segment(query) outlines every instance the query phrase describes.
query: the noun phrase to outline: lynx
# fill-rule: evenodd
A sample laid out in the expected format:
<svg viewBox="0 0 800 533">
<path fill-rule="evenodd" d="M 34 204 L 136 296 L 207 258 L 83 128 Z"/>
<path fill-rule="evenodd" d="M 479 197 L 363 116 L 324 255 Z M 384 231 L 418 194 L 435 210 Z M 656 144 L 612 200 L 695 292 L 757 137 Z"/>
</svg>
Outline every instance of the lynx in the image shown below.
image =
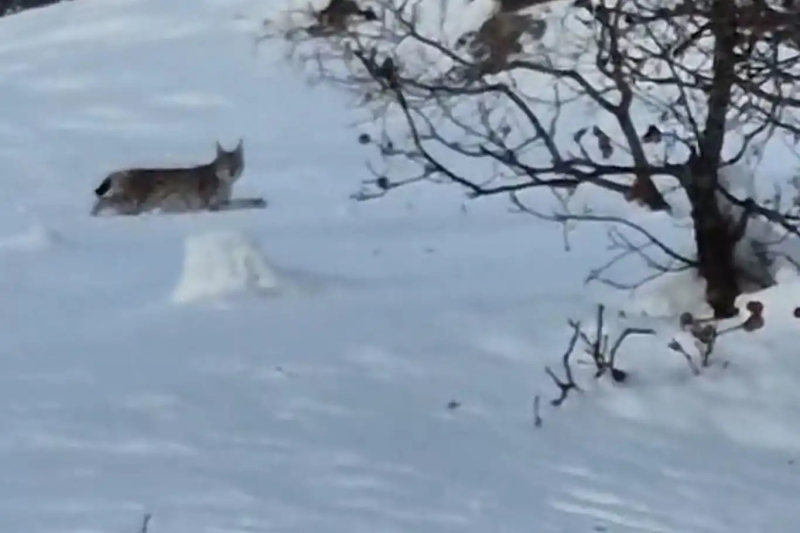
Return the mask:
<svg viewBox="0 0 800 533">
<path fill-rule="evenodd" d="M 107 176 L 95 190 L 97 198 L 91 213 L 94 217 L 108 208 L 121 215 L 136 215 L 158 209 L 164 212 L 180 212 L 223 209 L 231 205 L 232 187 L 244 171 L 244 158 L 243 139 L 232 151 L 227 151 L 217 142 L 215 159 L 208 164 L 183 168 L 135 168 L 117 171 Z M 266 203 L 261 198 L 245 200 L 247 207 L 263 207 Z"/>
</svg>

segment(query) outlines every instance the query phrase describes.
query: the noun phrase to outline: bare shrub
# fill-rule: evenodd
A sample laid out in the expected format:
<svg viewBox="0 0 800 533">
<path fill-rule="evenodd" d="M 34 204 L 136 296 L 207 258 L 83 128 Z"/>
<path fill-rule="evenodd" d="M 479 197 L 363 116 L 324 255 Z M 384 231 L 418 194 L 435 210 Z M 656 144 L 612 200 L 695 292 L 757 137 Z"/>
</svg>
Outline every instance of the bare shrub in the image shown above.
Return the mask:
<svg viewBox="0 0 800 533">
<path fill-rule="evenodd" d="M 598 305 L 595 323 L 586 330 L 579 322 L 570 319 L 569 324 L 572 331 L 565 353 L 561 357 L 564 378 L 560 378 L 549 366 L 544 369 L 559 391 L 559 396 L 551 401 L 552 406 L 560 406 L 568 397 L 571 391 L 581 391 L 573 369 L 574 356 L 578 341 L 582 342 L 585 354 L 591 356 L 591 363 L 595 368 L 594 379 L 609 374 L 615 383 L 622 384 L 628 380 L 629 371 L 620 369 L 616 363 L 617 355 L 626 339 L 634 335 L 656 335 L 657 331 L 651 328 L 635 327 L 624 327 L 612 341 L 607 331 L 604 306 Z M 703 369 L 709 368 L 712 364 L 711 357 L 717 346 L 717 342 L 720 337 L 739 331 L 750 333 L 762 329 L 765 324 L 763 313 L 764 305 L 759 301 L 753 300 L 744 305 L 749 315 L 744 319 L 735 319 L 736 323 L 720 330 L 721 321 L 713 317 L 698 318 L 689 313 L 683 313 L 679 320 L 680 329 L 689 333 L 694 342 L 693 350 L 687 348 L 677 338 L 673 338 L 667 343 L 668 348 L 684 357 L 693 375 L 700 375 Z"/>
</svg>

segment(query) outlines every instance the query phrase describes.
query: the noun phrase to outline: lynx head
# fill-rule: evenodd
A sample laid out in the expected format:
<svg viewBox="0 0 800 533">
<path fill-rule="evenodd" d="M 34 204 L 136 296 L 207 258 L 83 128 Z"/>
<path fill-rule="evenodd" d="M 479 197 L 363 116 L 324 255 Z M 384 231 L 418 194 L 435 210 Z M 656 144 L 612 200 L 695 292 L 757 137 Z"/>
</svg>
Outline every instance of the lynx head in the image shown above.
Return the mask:
<svg viewBox="0 0 800 533">
<path fill-rule="evenodd" d="M 231 151 L 227 151 L 221 146 L 219 142 L 216 143 L 216 156 L 214 163 L 217 176 L 222 180 L 231 183 L 237 180 L 243 172 L 244 164 L 243 139 L 240 139 L 236 147 Z"/>
</svg>

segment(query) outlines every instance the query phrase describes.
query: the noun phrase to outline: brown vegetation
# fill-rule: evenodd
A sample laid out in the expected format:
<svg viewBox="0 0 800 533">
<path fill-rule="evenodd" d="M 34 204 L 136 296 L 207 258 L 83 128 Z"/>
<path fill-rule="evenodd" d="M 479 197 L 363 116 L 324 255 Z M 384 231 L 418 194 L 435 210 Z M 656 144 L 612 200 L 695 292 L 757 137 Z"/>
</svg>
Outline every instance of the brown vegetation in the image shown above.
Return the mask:
<svg viewBox="0 0 800 533">
<path fill-rule="evenodd" d="M 331 35 L 345 32 L 353 20 L 359 19 L 369 21 L 377 20 L 377 14 L 370 8 L 363 8 L 354 0 L 330 0 L 329 4 L 323 9 L 316 13 L 316 23 L 311 27 L 307 29 L 310 34 L 318 36 Z"/>
</svg>

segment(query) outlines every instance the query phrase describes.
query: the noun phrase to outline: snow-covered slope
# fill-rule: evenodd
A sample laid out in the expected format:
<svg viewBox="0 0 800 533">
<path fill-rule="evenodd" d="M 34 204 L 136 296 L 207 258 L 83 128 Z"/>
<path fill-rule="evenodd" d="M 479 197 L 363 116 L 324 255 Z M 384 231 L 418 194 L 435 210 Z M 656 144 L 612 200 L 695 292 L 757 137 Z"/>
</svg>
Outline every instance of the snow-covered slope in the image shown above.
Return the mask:
<svg viewBox="0 0 800 533">
<path fill-rule="evenodd" d="M 595 295 L 580 282 L 605 256 L 602 228 L 590 228 L 574 237 L 572 253 L 564 252 L 559 229 L 507 212 L 503 201 L 462 204 L 452 190 L 418 188 L 378 203 L 356 204 L 347 198 L 367 176 L 345 102 L 338 93 L 306 87 L 275 50 L 254 44 L 268 2 L 252 0 L 83 0 L 0 20 L 0 191 L 0 532 L 138 532 L 148 512 L 150 533 L 272 532 L 331 533 L 537 532 L 794 532 L 800 525 L 797 507 L 800 442 L 800 361 L 793 352 L 798 322 L 790 316 L 795 289 L 790 284 L 763 296 L 769 326 L 750 336 L 733 334 L 719 342 L 719 364 L 697 378 L 661 338 L 630 341 L 618 356 L 631 377 L 625 386 L 591 382 L 589 367 L 575 367 L 584 389 L 555 411 L 545 401 L 557 393 L 542 368 L 556 367 L 570 334 L 565 319 L 592 316 Z M 215 139 L 229 145 L 244 137 L 247 168 L 236 194 L 267 197 L 266 211 L 126 218 L 88 217 L 93 188 L 108 171 L 128 165 L 188 164 L 212 158 Z M 533 427 L 532 401 L 542 394 L 543 427 Z"/>
</svg>

